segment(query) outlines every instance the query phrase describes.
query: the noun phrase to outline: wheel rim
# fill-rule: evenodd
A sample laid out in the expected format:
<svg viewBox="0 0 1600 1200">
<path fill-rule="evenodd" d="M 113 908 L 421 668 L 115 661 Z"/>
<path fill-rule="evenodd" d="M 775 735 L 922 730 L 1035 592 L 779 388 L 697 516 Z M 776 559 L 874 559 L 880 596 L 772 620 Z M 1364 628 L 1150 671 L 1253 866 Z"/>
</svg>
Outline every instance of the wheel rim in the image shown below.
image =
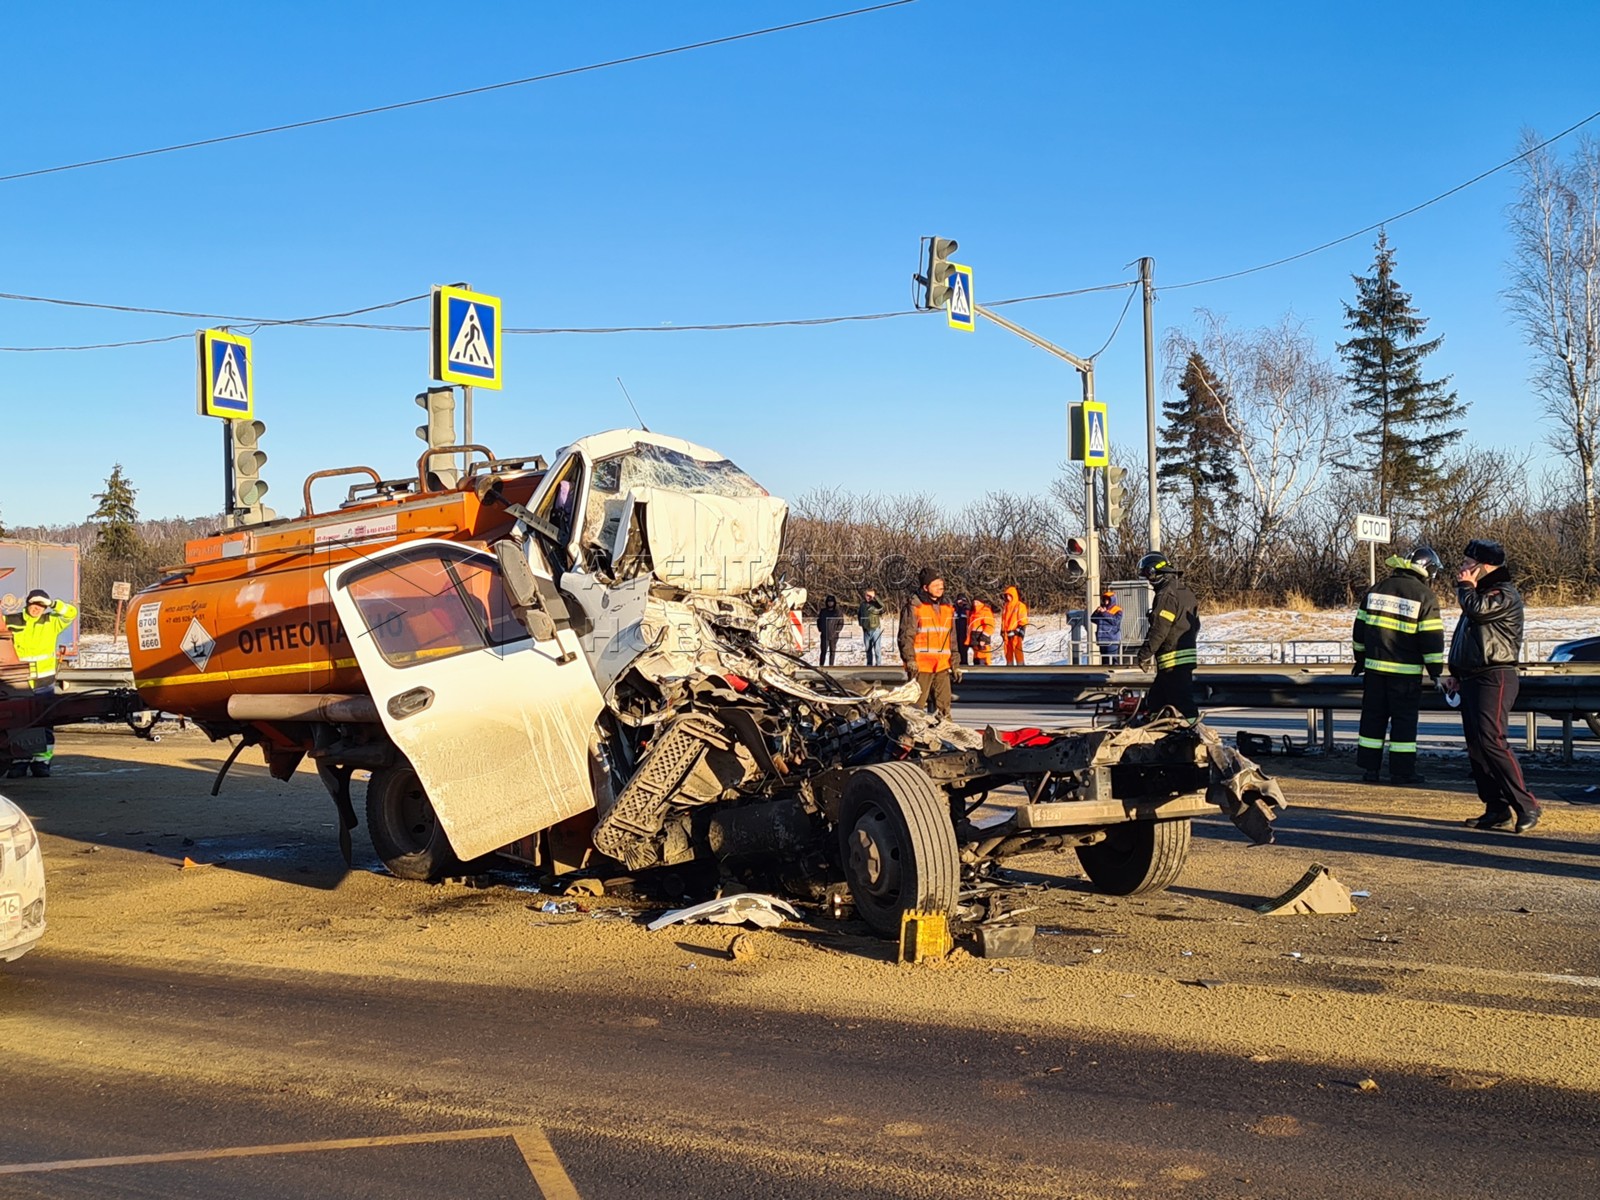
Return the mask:
<svg viewBox="0 0 1600 1200">
<path fill-rule="evenodd" d="M 905 852 L 896 824 L 885 810 L 874 803 L 866 806 L 860 814 L 847 840 L 847 864 L 851 889 L 858 903 L 864 900 L 875 907 L 885 910 L 897 907 L 903 883 L 902 864 Z"/>
<path fill-rule="evenodd" d="M 419 852 L 430 847 L 437 824 L 437 818 L 415 772 L 406 772 L 393 783 L 389 799 L 395 830 L 407 839 L 407 853 Z"/>
</svg>

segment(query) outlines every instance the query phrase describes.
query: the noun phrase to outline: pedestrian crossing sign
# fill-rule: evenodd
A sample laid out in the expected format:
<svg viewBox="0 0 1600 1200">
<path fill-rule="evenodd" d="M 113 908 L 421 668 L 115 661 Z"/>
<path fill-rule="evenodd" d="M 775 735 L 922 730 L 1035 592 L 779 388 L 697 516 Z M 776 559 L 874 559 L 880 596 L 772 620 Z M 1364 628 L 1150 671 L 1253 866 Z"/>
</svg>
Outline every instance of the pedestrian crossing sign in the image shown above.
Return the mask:
<svg viewBox="0 0 1600 1200">
<path fill-rule="evenodd" d="M 1088 401 L 1069 406 L 1069 460 L 1081 462 L 1085 467 L 1107 467 L 1110 462 L 1110 448 L 1108 426 L 1108 406 L 1102 402 Z"/>
<path fill-rule="evenodd" d="M 970 332 L 975 330 L 975 314 L 973 292 L 973 274 L 971 268 L 952 263 L 947 304 L 947 322 L 949 327 Z"/>
<path fill-rule="evenodd" d="M 432 288 L 432 317 L 430 347 L 430 372 L 433 379 L 445 383 L 488 388 L 498 390 L 502 388 L 502 303 L 499 297 L 476 293 L 461 287 L 440 285 Z"/>
<path fill-rule="evenodd" d="M 252 338 L 225 330 L 199 330 L 196 335 L 198 354 L 198 411 L 200 415 L 231 419 L 253 419 L 253 369 Z"/>
</svg>

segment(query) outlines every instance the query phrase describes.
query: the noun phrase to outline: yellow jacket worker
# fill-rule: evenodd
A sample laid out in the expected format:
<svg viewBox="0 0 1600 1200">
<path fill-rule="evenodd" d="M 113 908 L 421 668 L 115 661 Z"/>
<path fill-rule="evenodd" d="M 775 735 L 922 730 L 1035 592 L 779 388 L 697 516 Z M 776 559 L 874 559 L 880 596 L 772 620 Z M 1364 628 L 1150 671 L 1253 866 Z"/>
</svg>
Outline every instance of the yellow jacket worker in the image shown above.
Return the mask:
<svg viewBox="0 0 1600 1200">
<path fill-rule="evenodd" d="M 35 696 L 53 694 L 57 669 L 57 645 L 59 637 L 78 616 L 77 607 L 67 602 L 53 599 L 45 591 L 36 589 L 27 594 L 23 611 L 5 618 L 18 658 L 29 665 L 31 686 Z M 12 762 L 6 774 L 10 778 L 19 778 L 31 771 L 35 777 L 49 777 L 53 755 L 54 735 L 50 730 L 46 748 L 34 756 L 31 762 Z"/>
</svg>

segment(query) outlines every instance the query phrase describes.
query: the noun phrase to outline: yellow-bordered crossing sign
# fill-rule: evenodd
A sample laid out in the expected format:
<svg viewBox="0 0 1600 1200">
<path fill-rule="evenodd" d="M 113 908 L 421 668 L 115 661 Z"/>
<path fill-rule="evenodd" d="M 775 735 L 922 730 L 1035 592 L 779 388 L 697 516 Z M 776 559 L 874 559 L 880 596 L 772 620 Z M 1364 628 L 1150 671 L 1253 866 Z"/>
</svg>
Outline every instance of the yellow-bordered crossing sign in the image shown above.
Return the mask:
<svg viewBox="0 0 1600 1200">
<path fill-rule="evenodd" d="M 947 304 L 947 324 L 952 328 L 970 332 L 975 330 L 975 317 L 972 268 L 952 263 Z"/>
<path fill-rule="evenodd" d="M 249 419 L 253 417 L 253 359 L 251 338 L 225 330 L 200 330 L 196 333 L 198 356 L 198 411 L 200 415 L 231 419 Z"/>
<path fill-rule="evenodd" d="M 460 287 L 438 285 L 433 287 L 430 365 L 431 377 L 440 382 L 499 390 L 503 387 L 502 302 L 499 297 L 476 293 Z"/>
</svg>

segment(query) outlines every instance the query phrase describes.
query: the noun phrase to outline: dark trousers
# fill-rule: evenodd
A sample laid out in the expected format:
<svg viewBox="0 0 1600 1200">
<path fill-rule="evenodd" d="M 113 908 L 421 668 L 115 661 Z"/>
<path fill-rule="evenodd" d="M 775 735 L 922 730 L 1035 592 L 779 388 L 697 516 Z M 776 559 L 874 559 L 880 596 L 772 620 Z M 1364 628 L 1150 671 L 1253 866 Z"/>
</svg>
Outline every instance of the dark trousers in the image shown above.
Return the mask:
<svg viewBox="0 0 1600 1200">
<path fill-rule="evenodd" d="M 1110 641 L 1112 642 L 1102 641 L 1097 643 L 1100 659 L 1103 664 L 1115 665 L 1121 662 L 1120 647 L 1120 642 Z"/>
<path fill-rule="evenodd" d="M 839 639 L 839 631 L 835 630 L 831 632 L 821 632 L 820 637 L 819 665 L 836 665 L 837 644 Z"/>
<path fill-rule="evenodd" d="M 1382 764 L 1386 735 L 1388 740 L 1390 777 L 1396 781 L 1415 777 L 1421 676 L 1392 674 L 1368 669 L 1365 673 L 1356 762 L 1364 771 L 1377 772 Z"/>
<path fill-rule="evenodd" d="M 1199 708 L 1194 697 L 1193 685 L 1194 665 L 1182 665 L 1164 669 L 1158 669 L 1145 701 L 1145 712 L 1154 717 L 1163 707 L 1171 707 L 1186 717 L 1195 718 L 1199 716 Z"/>
<path fill-rule="evenodd" d="M 928 711 L 936 713 L 940 718 L 948 718 L 951 710 L 952 696 L 952 676 L 949 669 L 937 672 L 919 672 L 917 677 L 921 690 L 919 704 Z"/>
<path fill-rule="evenodd" d="M 955 646 L 959 664 L 964 666 L 968 664 L 969 647 L 967 643 L 969 624 L 968 620 L 958 619 L 954 622 Z"/>
<path fill-rule="evenodd" d="M 1512 811 L 1520 818 L 1540 812 L 1540 804 L 1526 786 L 1520 765 L 1510 749 L 1507 738 L 1508 719 L 1519 690 L 1519 679 L 1515 667 L 1497 667 L 1460 680 L 1461 714 L 1465 739 L 1474 783 L 1488 814 L 1502 818 Z"/>
</svg>

